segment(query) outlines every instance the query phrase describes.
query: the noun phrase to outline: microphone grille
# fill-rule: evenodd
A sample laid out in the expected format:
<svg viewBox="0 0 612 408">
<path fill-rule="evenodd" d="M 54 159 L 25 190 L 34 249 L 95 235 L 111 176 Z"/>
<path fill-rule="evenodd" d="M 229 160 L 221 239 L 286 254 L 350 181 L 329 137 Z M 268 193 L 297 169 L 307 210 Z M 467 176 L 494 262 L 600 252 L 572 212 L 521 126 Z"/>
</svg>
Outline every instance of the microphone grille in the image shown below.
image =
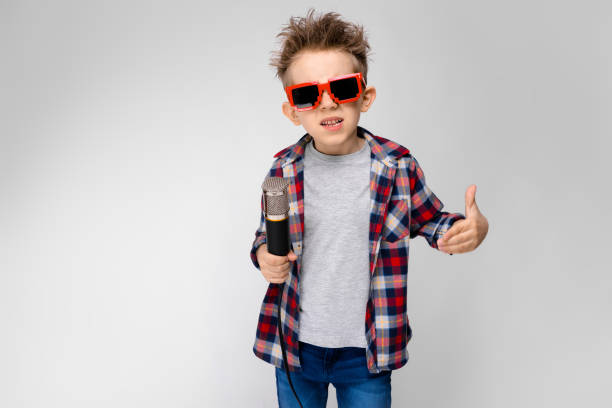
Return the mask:
<svg viewBox="0 0 612 408">
<path fill-rule="evenodd" d="M 267 177 L 262 184 L 262 188 L 264 192 L 266 215 L 286 215 L 289 211 L 289 206 L 287 192 L 288 187 L 290 183 L 288 179 L 281 177 Z"/>
<path fill-rule="evenodd" d="M 275 192 L 279 193 L 286 190 L 289 185 L 289 180 L 285 178 L 281 177 L 266 177 L 262 185 L 263 192 Z"/>
</svg>

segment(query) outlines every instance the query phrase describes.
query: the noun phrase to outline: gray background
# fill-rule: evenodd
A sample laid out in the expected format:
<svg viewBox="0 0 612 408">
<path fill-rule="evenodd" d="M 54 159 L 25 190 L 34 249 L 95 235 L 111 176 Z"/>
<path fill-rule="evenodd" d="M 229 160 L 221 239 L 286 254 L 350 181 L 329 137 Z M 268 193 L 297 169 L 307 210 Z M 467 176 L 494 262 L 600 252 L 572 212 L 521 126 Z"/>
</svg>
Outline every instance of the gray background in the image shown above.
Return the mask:
<svg viewBox="0 0 612 408">
<path fill-rule="evenodd" d="M 423 167 L 428 183 L 450 211 L 465 211 L 465 189 L 477 184 L 476 202 L 491 224 L 488 237 L 475 252 L 451 257 L 431 249 L 421 237 L 411 243 L 408 311 L 414 331 L 409 363 L 392 374 L 394 407 L 610 407 L 612 281 L 609 258 L 610 200 L 608 152 L 611 123 L 612 7 L 604 1 L 492 1 L 312 2 L 150 2 L 124 1 L 0 1 L 0 407 L 271 407 L 277 405 L 273 367 L 256 358 L 252 351 L 258 315 L 267 284 L 247 256 L 259 219 L 260 185 L 275 153 L 305 134 L 281 115 L 282 87 L 267 62 L 278 45 L 275 35 L 292 15 L 304 15 L 310 5 L 321 11 L 334 10 L 366 27 L 373 50 L 368 83 L 377 87 L 378 98 L 359 124 L 410 149 Z M 330 386 L 329 407 L 336 407 L 334 388 Z"/>
</svg>

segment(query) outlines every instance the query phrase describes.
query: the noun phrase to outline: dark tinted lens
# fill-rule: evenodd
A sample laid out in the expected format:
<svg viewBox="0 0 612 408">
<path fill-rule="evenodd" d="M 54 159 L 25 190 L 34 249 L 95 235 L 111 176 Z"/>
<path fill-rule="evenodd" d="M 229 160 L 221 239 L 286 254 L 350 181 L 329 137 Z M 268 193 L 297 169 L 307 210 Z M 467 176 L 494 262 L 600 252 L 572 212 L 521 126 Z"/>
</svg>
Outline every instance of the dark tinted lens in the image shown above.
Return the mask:
<svg viewBox="0 0 612 408">
<path fill-rule="evenodd" d="M 344 100 L 356 97 L 359 90 L 358 85 L 357 78 L 353 77 L 333 81 L 330 83 L 330 87 L 333 94 L 340 100 Z"/>
<path fill-rule="evenodd" d="M 313 106 L 316 101 L 318 97 L 318 87 L 315 85 L 308 85 L 303 87 L 297 88 L 292 90 L 292 96 L 295 106 L 299 108 L 303 108 Z"/>
</svg>

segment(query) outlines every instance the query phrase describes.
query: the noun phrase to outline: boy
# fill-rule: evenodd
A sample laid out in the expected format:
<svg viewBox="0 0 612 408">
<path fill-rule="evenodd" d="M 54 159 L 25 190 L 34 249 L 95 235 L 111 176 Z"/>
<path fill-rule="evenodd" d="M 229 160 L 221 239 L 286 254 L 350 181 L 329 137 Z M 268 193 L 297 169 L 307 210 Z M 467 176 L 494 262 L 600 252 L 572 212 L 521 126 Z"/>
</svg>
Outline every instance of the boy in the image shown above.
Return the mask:
<svg viewBox="0 0 612 408">
<path fill-rule="evenodd" d="M 281 288 L 281 321 L 292 384 L 304 407 L 325 407 L 329 382 L 335 385 L 339 407 L 388 407 L 391 403 L 391 371 L 404 365 L 408 358 L 406 347 L 412 333 L 406 312 L 406 300 L 409 239 L 421 234 L 432 247 L 451 254 L 471 251 L 481 243 L 489 229 L 487 221 L 474 202 L 475 186 L 470 186 L 466 193 L 466 215 L 441 211 L 443 204 L 426 185 L 423 171 L 408 149 L 388 139 L 376 136 L 358 124 L 361 112 L 366 112 L 375 100 L 376 88 L 367 85 L 367 52 L 369 46 L 361 27 L 343 21 L 333 11 L 315 19 L 311 9 L 305 19 L 293 19 L 280 35 L 285 37 L 279 57 L 274 64 L 288 96 L 281 110 L 296 126 L 302 125 L 307 133 L 294 144 L 277 153 L 268 175 L 289 179 L 290 233 L 292 249 L 286 257 L 267 253 L 264 212 L 250 252 L 252 262 L 270 284 L 262 303 L 253 351 L 258 357 L 275 366 L 278 401 L 281 407 L 299 407 L 287 380 L 277 325 L 277 297 Z"/>
</svg>

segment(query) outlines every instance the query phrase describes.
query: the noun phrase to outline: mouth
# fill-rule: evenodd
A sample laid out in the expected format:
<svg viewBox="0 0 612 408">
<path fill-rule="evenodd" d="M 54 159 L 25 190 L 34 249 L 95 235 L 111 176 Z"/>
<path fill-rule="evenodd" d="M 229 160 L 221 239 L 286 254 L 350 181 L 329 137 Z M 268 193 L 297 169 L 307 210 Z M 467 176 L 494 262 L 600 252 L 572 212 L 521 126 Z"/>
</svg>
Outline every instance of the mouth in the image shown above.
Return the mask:
<svg viewBox="0 0 612 408">
<path fill-rule="evenodd" d="M 329 117 L 321 121 L 321 126 L 328 130 L 337 130 L 341 128 L 342 127 L 343 119 L 339 117 Z"/>
</svg>

